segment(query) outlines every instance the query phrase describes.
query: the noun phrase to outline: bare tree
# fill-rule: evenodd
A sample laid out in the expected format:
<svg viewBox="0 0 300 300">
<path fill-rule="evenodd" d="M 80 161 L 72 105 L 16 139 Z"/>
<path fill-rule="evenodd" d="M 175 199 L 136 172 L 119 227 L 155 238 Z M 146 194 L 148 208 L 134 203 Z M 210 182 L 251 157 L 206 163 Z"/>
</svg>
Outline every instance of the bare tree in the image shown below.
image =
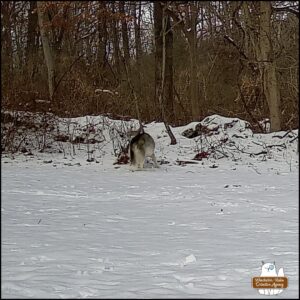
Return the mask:
<svg viewBox="0 0 300 300">
<path fill-rule="evenodd" d="M 161 80 L 162 80 L 161 76 L 162 72 L 161 67 L 162 69 L 163 47 L 162 31 L 163 27 L 163 11 L 161 3 L 158 1 L 154 1 L 154 37 L 155 43 L 154 41 L 155 49 L 155 80 L 154 84 L 155 92 L 155 104 L 158 105 L 159 103 L 159 99 Z"/>
<path fill-rule="evenodd" d="M 11 77 L 13 69 L 13 56 L 12 33 L 12 25 L 11 16 L 13 9 L 12 10 L 13 3 L 12 3 L 8 1 L 2 1 L 1 4 L 1 66 L 3 67 L 2 71 L 6 76 L 7 85 L 10 86 L 11 82 Z"/>
<path fill-rule="evenodd" d="M 198 57 L 197 42 L 197 34 L 198 14 L 199 10 L 197 1 L 189 1 L 182 5 L 178 5 L 176 7 L 169 5 L 165 12 L 172 17 L 174 22 L 174 26 L 179 26 L 181 30 L 185 37 L 186 42 L 188 46 L 189 54 L 190 78 L 190 92 L 191 106 L 192 116 L 194 120 L 198 120 L 200 118 L 201 110 L 201 105 L 199 97 L 199 91 L 197 70 L 198 66 L 197 57 Z M 181 12 L 185 13 L 183 18 Z"/>
<path fill-rule="evenodd" d="M 127 65 L 129 65 L 130 57 L 129 45 L 128 30 L 127 24 L 125 16 L 125 1 L 119 1 L 119 10 L 121 14 L 123 14 L 121 21 L 122 35 L 123 50 L 124 56 L 125 61 Z"/>
<path fill-rule="evenodd" d="M 265 100 L 269 109 L 269 115 L 271 126 L 271 131 L 277 131 L 281 129 L 280 93 L 276 75 L 275 60 L 273 48 L 271 19 L 272 11 L 271 2 L 263 1 L 258 2 L 245 2 L 235 3 L 232 19 L 240 34 L 239 39 L 235 40 L 225 34 L 225 38 L 239 51 L 240 59 L 240 71 L 238 76 L 239 86 L 239 94 L 244 106 L 252 121 L 258 124 L 258 122 L 251 111 L 248 106 L 252 102 L 257 102 L 257 100 Z M 250 101 L 245 100 L 248 92 L 252 95 L 249 97 Z"/>
<path fill-rule="evenodd" d="M 113 51 L 114 63 L 116 70 L 116 75 L 118 82 L 120 79 L 121 72 L 120 57 L 119 36 L 119 22 L 113 17 L 111 22 L 112 26 L 113 44 Z M 114 0 L 111 4 L 112 6 L 112 12 L 115 13 L 116 13 L 116 8 Z"/>
<path fill-rule="evenodd" d="M 107 54 L 108 42 L 108 32 L 107 28 L 108 24 L 107 19 L 105 12 L 107 11 L 107 6 L 106 1 L 100 1 L 99 6 L 99 10 L 97 13 L 97 32 L 98 36 L 97 55 L 97 63 L 99 70 L 98 74 L 101 78 L 101 80 L 107 64 L 107 60 L 108 52 Z"/>
<path fill-rule="evenodd" d="M 136 76 L 136 90 L 139 98 L 140 98 L 142 93 L 141 78 L 141 61 L 142 53 L 141 32 L 141 2 L 135 3 L 137 2 L 132 2 L 132 12 L 134 20 L 134 38 L 135 44 L 134 42 L 135 48 L 135 56 Z M 137 11 L 138 9 L 138 13 L 137 15 Z M 137 6 L 138 3 L 138 8 Z"/>
<path fill-rule="evenodd" d="M 49 99 L 60 99 L 59 106 L 55 102 L 54 111 L 66 116 L 108 112 L 114 115 L 126 115 L 148 121 L 164 120 L 169 124 L 180 125 L 213 113 L 241 117 L 251 122 L 255 129 L 259 130 L 260 119 L 271 118 L 271 130 L 298 128 L 299 105 L 299 2 L 293 1 L 284 2 L 234 1 L 90 1 L 1 1 L 1 61 L 2 65 L 1 82 L 3 104 L 9 109 L 38 110 L 34 100 L 49 94 Z M 106 90 L 112 92 L 97 94 L 95 90 Z"/>
<path fill-rule="evenodd" d="M 34 61 L 36 57 L 38 50 L 38 37 L 37 30 L 38 22 L 38 18 L 36 10 L 37 6 L 37 1 L 30 1 L 29 5 L 28 14 L 28 27 L 27 38 L 26 53 L 25 58 L 26 56 L 26 63 L 28 66 L 28 72 L 31 79 L 34 80 L 34 77 L 37 71 L 37 66 Z"/>
<path fill-rule="evenodd" d="M 162 25 L 156 24 L 155 34 L 160 34 L 154 39 L 158 44 L 156 50 L 160 51 L 155 55 L 158 59 L 155 63 L 161 63 L 161 67 L 157 69 L 162 72 L 159 77 L 161 78 L 161 82 L 157 84 L 159 84 L 159 88 L 157 89 L 158 97 L 159 102 L 162 116 L 168 135 L 169 134 L 171 141 L 171 145 L 176 144 L 176 139 L 171 130 L 169 125 L 170 121 L 174 118 L 173 99 L 173 56 L 172 52 L 173 48 L 173 36 L 172 29 L 170 25 L 170 18 L 165 12 L 166 6 L 161 3 L 157 3 L 154 12 L 154 22 L 162 22 Z M 158 27 L 160 30 L 159 32 Z"/>
<path fill-rule="evenodd" d="M 55 70 L 54 61 L 51 48 L 50 42 L 46 31 L 46 27 L 47 17 L 45 4 L 41 1 L 37 1 L 37 7 L 38 19 L 41 37 L 46 65 L 48 70 L 48 78 L 49 96 L 51 103 L 53 100 L 53 96 L 55 88 Z"/>
<path fill-rule="evenodd" d="M 260 25 L 259 62 L 263 84 L 263 88 L 264 94 L 268 104 L 270 115 L 271 131 L 279 131 L 281 127 L 280 95 L 277 80 L 276 73 L 274 56 L 272 44 L 271 33 L 271 21 L 272 9 L 271 2 L 267 1 L 260 1 Z"/>
</svg>

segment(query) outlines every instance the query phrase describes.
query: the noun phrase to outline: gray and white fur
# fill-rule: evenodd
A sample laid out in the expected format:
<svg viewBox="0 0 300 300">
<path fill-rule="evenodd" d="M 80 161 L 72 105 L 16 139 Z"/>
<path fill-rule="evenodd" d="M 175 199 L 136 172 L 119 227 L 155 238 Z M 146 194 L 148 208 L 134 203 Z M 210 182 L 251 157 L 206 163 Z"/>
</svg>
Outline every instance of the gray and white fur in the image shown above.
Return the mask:
<svg viewBox="0 0 300 300">
<path fill-rule="evenodd" d="M 142 169 L 144 165 L 144 161 L 146 157 L 151 157 L 152 161 L 153 161 L 156 168 L 158 168 L 158 166 L 154 152 L 155 148 L 155 143 L 153 138 L 148 134 L 143 132 L 144 133 L 140 133 L 133 138 L 130 143 L 130 156 L 131 164 L 139 169 Z"/>
</svg>

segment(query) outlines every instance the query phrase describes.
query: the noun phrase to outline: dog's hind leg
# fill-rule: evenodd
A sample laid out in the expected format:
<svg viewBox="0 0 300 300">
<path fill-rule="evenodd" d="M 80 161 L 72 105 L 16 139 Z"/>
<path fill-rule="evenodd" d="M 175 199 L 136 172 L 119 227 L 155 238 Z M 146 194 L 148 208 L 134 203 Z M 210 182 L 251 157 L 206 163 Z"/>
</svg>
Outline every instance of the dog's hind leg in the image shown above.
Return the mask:
<svg viewBox="0 0 300 300">
<path fill-rule="evenodd" d="M 156 159 L 154 152 L 151 156 L 152 159 L 154 163 L 155 167 L 155 168 L 159 168 L 159 166 Z"/>
<path fill-rule="evenodd" d="M 139 151 L 136 151 L 135 155 L 136 161 L 137 170 L 138 169 L 143 169 L 144 166 L 145 154 L 143 150 L 143 149 Z"/>
</svg>

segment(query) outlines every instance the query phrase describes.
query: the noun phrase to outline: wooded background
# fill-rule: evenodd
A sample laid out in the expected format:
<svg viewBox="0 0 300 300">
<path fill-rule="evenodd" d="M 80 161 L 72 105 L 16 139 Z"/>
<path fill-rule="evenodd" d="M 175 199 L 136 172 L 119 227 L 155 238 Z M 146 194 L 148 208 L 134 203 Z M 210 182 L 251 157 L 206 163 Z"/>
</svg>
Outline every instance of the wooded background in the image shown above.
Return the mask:
<svg viewBox="0 0 300 300">
<path fill-rule="evenodd" d="M 211 114 L 217 113 L 224 116 L 237 117 L 248 120 L 258 132 L 263 130 L 258 121 L 270 118 L 272 131 L 298 128 L 299 100 L 299 1 L 1 1 L 1 67 L 2 110 L 50 111 L 60 116 L 69 117 L 88 115 L 109 114 L 115 117 L 134 117 L 146 122 L 163 120 L 173 125 L 182 125 L 192 121 L 198 121 Z"/>
</svg>

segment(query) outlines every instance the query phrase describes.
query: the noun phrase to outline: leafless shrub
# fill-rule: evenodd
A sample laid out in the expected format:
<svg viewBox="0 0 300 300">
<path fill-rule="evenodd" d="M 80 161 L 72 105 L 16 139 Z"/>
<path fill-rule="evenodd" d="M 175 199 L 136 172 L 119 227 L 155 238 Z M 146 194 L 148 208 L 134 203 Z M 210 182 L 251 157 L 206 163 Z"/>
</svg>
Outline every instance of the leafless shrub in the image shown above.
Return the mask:
<svg viewBox="0 0 300 300">
<path fill-rule="evenodd" d="M 22 111 L 15 111 L 13 112 L 1 112 L 2 116 L 1 121 L 2 128 L 1 137 L 2 151 L 14 153 L 20 151 L 25 153 L 33 149 L 43 152 L 45 149 L 50 147 L 50 143 L 52 134 L 56 125 L 56 117 L 50 113 L 33 114 Z"/>
</svg>

